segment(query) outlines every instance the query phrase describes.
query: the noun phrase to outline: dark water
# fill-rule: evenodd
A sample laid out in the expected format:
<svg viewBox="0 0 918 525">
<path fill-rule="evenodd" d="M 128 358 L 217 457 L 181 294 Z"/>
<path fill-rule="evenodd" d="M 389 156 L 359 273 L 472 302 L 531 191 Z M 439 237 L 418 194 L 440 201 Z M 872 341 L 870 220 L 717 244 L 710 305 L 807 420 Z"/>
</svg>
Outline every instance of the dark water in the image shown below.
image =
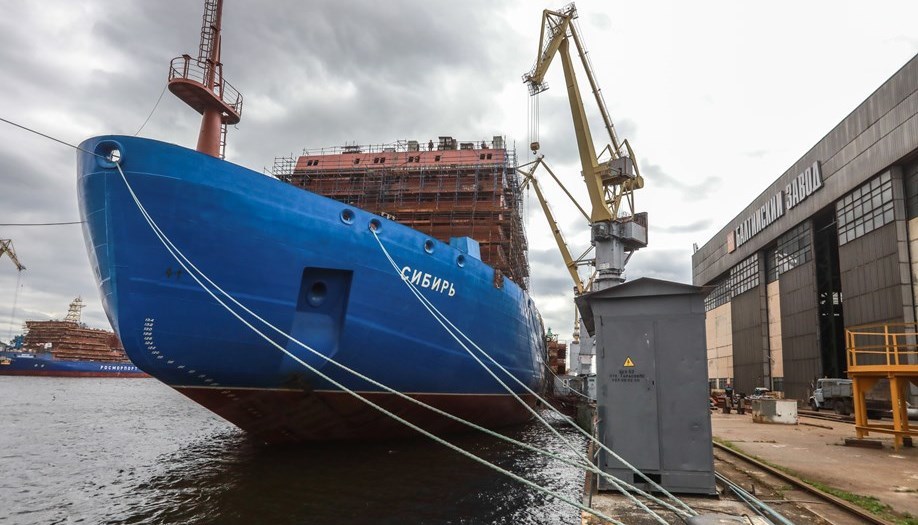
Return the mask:
<svg viewBox="0 0 918 525">
<path fill-rule="evenodd" d="M 503 523 L 512 524 L 579 523 L 579 511 L 477 464 L 425 438 L 375 443 L 266 447 L 248 440 L 245 434 L 153 379 L 40 378 L 0 376 L 0 524 L 102 523 L 111 524 L 400 524 L 404 523 L 455 524 Z M 584 473 L 477 433 L 450 437 L 450 441 L 509 470 L 579 501 Z M 533 424 L 504 431 L 513 437 L 558 452 L 565 447 L 546 429 Z M 585 444 L 572 429 L 556 424 L 563 435 L 581 445 Z"/>
</svg>

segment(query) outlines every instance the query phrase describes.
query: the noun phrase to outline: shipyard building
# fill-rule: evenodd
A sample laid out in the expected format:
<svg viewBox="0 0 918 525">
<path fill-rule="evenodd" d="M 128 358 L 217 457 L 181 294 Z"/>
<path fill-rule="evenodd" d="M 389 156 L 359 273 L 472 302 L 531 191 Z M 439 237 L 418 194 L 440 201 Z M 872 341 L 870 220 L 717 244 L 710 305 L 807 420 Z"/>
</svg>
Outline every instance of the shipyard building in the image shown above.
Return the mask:
<svg viewBox="0 0 918 525">
<path fill-rule="evenodd" d="M 750 393 L 761 386 L 784 392 L 787 398 L 806 399 L 817 377 L 846 377 L 845 328 L 870 323 L 915 323 L 918 300 L 918 59 L 917 55 L 828 133 L 692 256 L 694 284 L 711 288 L 705 302 L 708 370 L 711 388 L 735 387 L 736 391 Z"/>
</svg>

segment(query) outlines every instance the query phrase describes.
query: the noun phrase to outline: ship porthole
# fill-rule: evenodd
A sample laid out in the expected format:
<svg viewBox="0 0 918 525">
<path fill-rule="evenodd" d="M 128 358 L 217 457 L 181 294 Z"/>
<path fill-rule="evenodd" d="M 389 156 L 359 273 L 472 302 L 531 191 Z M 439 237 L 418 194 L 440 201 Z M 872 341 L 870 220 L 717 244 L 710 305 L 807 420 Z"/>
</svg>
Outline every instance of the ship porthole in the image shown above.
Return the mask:
<svg viewBox="0 0 918 525">
<path fill-rule="evenodd" d="M 116 164 L 123 163 L 124 158 L 123 149 L 120 143 L 110 140 L 100 141 L 95 148 L 96 160 L 99 165 L 104 168 L 115 168 Z"/>
<path fill-rule="evenodd" d="M 433 253 L 434 249 L 434 243 L 432 240 L 428 239 L 424 242 L 424 250 L 428 253 Z"/>
<path fill-rule="evenodd" d="M 369 223 L 369 229 L 372 231 L 376 232 L 380 231 L 381 227 L 381 222 L 377 219 L 372 219 Z"/>
<path fill-rule="evenodd" d="M 460 267 L 464 267 L 465 263 L 465 256 L 461 254 L 457 256 L 456 261 L 457 265 Z"/>
<path fill-rule="evenodd" d="M 354 220 L 355 216 L 354 212 L 349 209 L 345 209 L 341 211 L 340 216 L 341 221 L 346 224 L 352 224 Z"/>
<path fill-rule="evenodd" d="M 309 290 L 307 300 L 310 305 L 317 308 L 323 304 L 327 294 L 327 285 L 322 281 L 316 281 Z"/>
</svg>

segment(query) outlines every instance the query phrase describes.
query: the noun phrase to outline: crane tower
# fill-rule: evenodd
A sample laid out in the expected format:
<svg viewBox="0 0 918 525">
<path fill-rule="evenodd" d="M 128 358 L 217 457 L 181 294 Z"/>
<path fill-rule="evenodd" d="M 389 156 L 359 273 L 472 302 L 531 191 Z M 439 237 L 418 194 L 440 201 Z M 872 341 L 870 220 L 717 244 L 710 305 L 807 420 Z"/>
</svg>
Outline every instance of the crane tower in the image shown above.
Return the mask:
<svg viewBox="0 0 918 525">
<path fill-rule="evenodd" d="M 643 187 L 643 181 L 629 143 L 618 138 L 593 72 L 589 59 L 574 22 L 577 17 L 576 6 L 572 3 L 557 11 L 543 10 L 542 28 L 535 66 L 522 78 L 529 88 L 530 96 L 535 96 L 549 88 L 544 78 L 555 56 L 560 54 L 580 158 L 583 178 L 586 184 L 592 208 L 588 216 L 591 230 L 591 243 L 595 248 L 596 276 L 590 288 L 594 292 L 622 283 L 624 267 L 632 252 L 647 245 L 647 213 L 635 213 L 633 192 Z M 602 117 L 610 142 L 597 155 L 576 76 L 570 47 L 573 41 Z M 572 272 L 579 292 L 587 291 L 578 281 L 576 273 Z M 556 239 L 563 254 L 566 248 L 556 233 Z M 532 143 L 534 153 L 540 148 L 538 142 Z M 564 255 L 570 269 L 571 257 Z"/>
</svg>

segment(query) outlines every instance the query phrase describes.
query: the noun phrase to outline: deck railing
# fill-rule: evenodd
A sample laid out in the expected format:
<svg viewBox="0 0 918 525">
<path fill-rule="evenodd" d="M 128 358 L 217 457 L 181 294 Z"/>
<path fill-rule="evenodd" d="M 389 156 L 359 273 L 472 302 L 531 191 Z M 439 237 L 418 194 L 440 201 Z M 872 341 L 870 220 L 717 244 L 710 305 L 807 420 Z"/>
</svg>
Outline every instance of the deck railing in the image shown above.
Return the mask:
<svg viewBox="0 0 918 525">
<path fill-rule="evenodd" d="M 234 110 L 237 114 L 241 114 L 243 101 L 242 96 L 234 87 L 223 78 L 222 64 L 215 64 L 209 61 L 203 62 L 197 60 L 188 55 L 183 55 L 173 59 L 170 64 L 169 81 L 179 78 L 196 82 L 206 87 L 212 74 L 213 79 L 213 93 L 225 104 Z"/>
</svg>

